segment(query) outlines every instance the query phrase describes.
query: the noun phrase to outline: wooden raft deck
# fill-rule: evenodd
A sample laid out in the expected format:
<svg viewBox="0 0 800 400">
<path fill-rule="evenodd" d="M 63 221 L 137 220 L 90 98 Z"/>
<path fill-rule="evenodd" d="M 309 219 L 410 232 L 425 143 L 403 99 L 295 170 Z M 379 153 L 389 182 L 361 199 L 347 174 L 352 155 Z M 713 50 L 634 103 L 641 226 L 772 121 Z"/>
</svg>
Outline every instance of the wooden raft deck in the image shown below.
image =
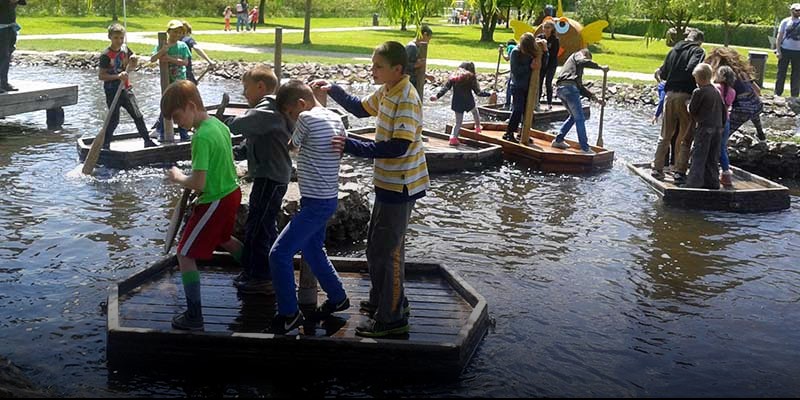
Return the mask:
<svg viewBox="0 0 800 400">
<path fill-rule="evenodd" d="M 77 104 L 78 96 L 78 85 L 66 85 L 35 81 L 16 81 L 10 82 L 20 90 L 0 94 L 0 118 L 12 115 L 41 110 L 47 110 L 47 125 L 49 129 L 59 129 L 64 121 L 64 113 L 62 107 Z"/>
<path fill-rule="evenodd" d="M 667 174 L 663 181 L 651 177 L 650 163 L 629 163 L 628 167 L 645 181 L 649 187 L 661 195 L 665 204 L 676 207 L 709 210 L 744 212 L 755 212 L 776 211 L 790 208 L 790 197 L 788 188 L 759 176 L 731 165 L 733 174 L 733 188 L 721 187 L 717 190 L 710 189 L 688 188 L 676 186 L 671 175 Z"/>
<path fill-rule="evenodd" d="M 502 163 L 502 151 L 499 146 L 466 138 L 462 139 L 460 146 L 449 146 L 449 135 L 424 129 L 422 135 L 427 166 L 430 173 L 449 173 L 467 170 L 481 169 Z M 375 135 L 373 127 L 348 130 L 348 135 L 359 140 L 374 141 Z"/>
<path fill-rule="evenodd" d="M 368 298 L 370 283 L 364 259 L 331 258 L 342 279 L 351 302 L 351 308 L 318 323 L 308 323 L 300 329 L 302 334 L 289 336 L 259 333 L 271 323 L 275 305 L 273 296 L 239 296 L 231 281 L 238 272 L 230 256 L 218 254 L 215 259 L 201 267 L 205 331 L 192 333 L 173 330 L 170 323 L 173 316 L 185 309 L 185 300 L 175 257 L 170 257 L 112 287 L 108 303 L 108 361 L 115 369 L 150 361 L 197 365 L 204 368 L 222 364 L 227 370 L 235 365 L 296 370 L 292 368 L 384 372 L 420 375 L 435 374 L 434 378 L 457 377 L 466 365 L 488 329 L 488 312 L 485 300 L 460 278 L 439 264 L 406 263 L 406 293 L 411 305 L 411 331 L 407 336 L 388 339 L 369 339 L 355 336 L 355 327 L 367 317 L 358 312 L 359 302 Z M 318 303 L 324 301 L 324 293 L 320 291 Z"/>
<path fill-rule="evenodd" d="M 569 113 L 560 101 L 554 101 L 552 105 L 552 110 L 547 111 L 545 107 L 542 111 L 534 111 L 534 122 L 548 122 L 552 121 L 565 120 L 569 117 Z M 507 121 L 511 115 L 511 111 L 505 109 L 505 103 L 490 105 L 481 105 L 477 107 L 481 118 L 491 121 Z M 589 105 L 583 106 L 584 116 L 588 119 L 592 113 Z M 546 107 L 546 105 L 541 106 Z"/>
<path fill-rule="evenodd" d="M 560 149 L 551 147 L 551 143 L 555 136 L 545 132 L 531 129 L 529 143 L 533 146 L 525 146 L 515 142 L 506 141 L 502 138 L 508 124 L 487 122 L 481 124 L 482 130 L 480 134 L 474 132 L 474 123 L 469 123 L 462 125 L 461 136 L 484 142 L 496 144 L 502 147 L 503 155 L 506 159 L 523 163 L 546 172 L 569 173 L 585 173 L 608 169 L 613 166 L 614 152 L 601 147 L 590 146 L 596 153 L 592 155 L 583 154 L 577 141 L 566 139 L 565 142 L 572 146 L 568 149 Z M 452 131 L 452 125 L 447 125 L 446 130 L 447 134 Z"/>
</svg>

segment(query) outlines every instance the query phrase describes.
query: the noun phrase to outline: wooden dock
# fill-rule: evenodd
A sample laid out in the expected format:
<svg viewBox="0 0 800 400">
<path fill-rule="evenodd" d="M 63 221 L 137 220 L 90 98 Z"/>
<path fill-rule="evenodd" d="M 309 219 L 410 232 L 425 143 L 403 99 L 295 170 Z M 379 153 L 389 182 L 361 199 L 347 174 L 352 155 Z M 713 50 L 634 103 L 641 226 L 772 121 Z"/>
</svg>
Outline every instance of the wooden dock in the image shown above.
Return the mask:
<svg viewBox="0 0 800 400">
<path fill-rule="evenodd" d="M 78 85 L 66 85 L 35 81 L 15 81 L 11 83 L 20 90 L 0 94 L 0 118 L 18 114 L 42 110 L 46 110 L 48 129 L 55 130 L 60 129 L 64 121 L 64 112 L 62 107 L 77 104 L 78 98 Z"/>
<path fill-rule="evenodd" d="M 423 129 L 422 135 L 427 166 L 430 173 L 448 173 L 481 169 L 502 163 L 502 150 L 499 146 L 466 138 L 460 138 L 460 146 L 449 146 L 449 135 L 439 132 Z M 348 135 L 359 140 L 374 141 L 375 135 L 373 127 L 348 130 Z"/>
<path fill-rule="evenodd" d="M 569 113 L 560 101 L 554 101 L 551 110 L 544 109 L 540 111 L 534 111 L 534 121 L 539 122 L 545 122 L 565 120 L 569 117 Z M 490 121 L 506 121 L 510 119 L 511 111 L 505 108 L 505 103 L 490 105 L 480 105 L 477 107 L 481 118 Z M 583 106 L 583 111 L 586 119 L 590 118 L 591 112 L 589 104 Z"/>
<path fill-rule="evenodd" d="M 759 176 L 733 166 L 731 168 L 733 175 L 733 186 L 729 188 L 721 187 L 717 190 L 679 187 L 675 185 L 671 175 L 667 174 L 663 181 L 652 177 L 649 163 L 629 163 L 628 167 L 662 197 L 665 204 L 681 208 L 742 212 L 760 212 L 784 210 L 790 208 L 790 197 L 788 188 Z"/>
<path fill-rule="evenodd" d="M 380 374 L 391 372 L 437 379 L 457 377 L 466 366 L 488 329 L 489 321 L 486 301 L 469 284 L 441 264 L 406 262 L 406 292 L 411 308 L 410 322 L 411 330 L 408 335 L 389 339 L 362 338 L 355 335 L 355 327 L 367 317 L 358 312 L 359 302 L 368 298 L 370 283 L 365 259 L 331 258 L 343 281 L 352 305 L 350 309 L 336 314 L 320 323 L 308 323 L 300 329 L 302 334 L 289 336 L 261 333 L 270 324 L 275 305 L 272 296 L 239 296 L 231 281 L 240 270 L 228 254 L 216 254 L 215 259 L 200 265 L 205 328 L 202 332 L 177 331 L 171 328 L 171 318 L 185 308 L 185 300 L 175 257 L 166 258 L 112 287 L 108 299 L 107 353 L 109 364 L 114 369 L 145 365 L 160 365 L 171 362 L 181 365 L 192 365 L 202 369 L 256 366 L 260 372 L 272 368 L 304 372 L 316 369 Z M 320 290 L 318 302 L 324 301 L 324 294 Z M 296 257 L 296 268 L 300 267 L 300 259 Z"/>
<path fill-rule="evenodd" d="M 564 141 L 572 147 L 568 149 L 560 149 L 552 147 L 551 143 L 555 136 L 548 133 L 532 129 L 530 131 L 530 138 L 528 146 L 502 139 L 508 124 L 488 122 L 481 124 L 482 128 L 481 134 L 474 131 L 474 123 L 469 123 L 462 125 L 461 136 L 488 143 L 496 144 L 502 147 L 503 157 L 547 172 L 570 173 L 582 173 L 595 172 L 613 167 L 614 152 L 598 146 L 589 146 L 596 154 L 583 154 L 578 143 L 568 139 Z M 452 126 L 447 124 L 446 133 L 452 131 Z"/>
</svg>

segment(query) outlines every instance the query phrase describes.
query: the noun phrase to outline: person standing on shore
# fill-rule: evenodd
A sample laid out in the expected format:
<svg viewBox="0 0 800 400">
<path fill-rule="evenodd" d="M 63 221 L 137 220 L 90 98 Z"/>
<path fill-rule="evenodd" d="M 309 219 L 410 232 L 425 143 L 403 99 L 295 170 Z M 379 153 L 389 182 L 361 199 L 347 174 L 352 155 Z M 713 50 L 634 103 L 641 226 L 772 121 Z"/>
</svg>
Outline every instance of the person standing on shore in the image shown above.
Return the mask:
<svg viewBox="0 0 800 400">
<path fill-rule="evenodd" d="M 27 5 L 26 0 L 0 0 L 0 93 L 19 90 L 8 82 L 8 76 L 12 55 L 14 51 L 17 37 L 17 33 L 21 28 L 16 22 L 16 7 L 19 5 Z"/>
<path fill-rule="evenodd" d="M 780 24 L 776 41 L 776 48 L 775 53 L 778 60 L 778 69 L 774 92 L 776 96 L 782 96 L 784 88 L 784 84 L 790 63 L 792 70 L 790 83 L 791 97 L 798 97 L 800 94 L 800 3 L 794 3 L 789 7 L 791 15 L 783 20 Z"/>
</svg>

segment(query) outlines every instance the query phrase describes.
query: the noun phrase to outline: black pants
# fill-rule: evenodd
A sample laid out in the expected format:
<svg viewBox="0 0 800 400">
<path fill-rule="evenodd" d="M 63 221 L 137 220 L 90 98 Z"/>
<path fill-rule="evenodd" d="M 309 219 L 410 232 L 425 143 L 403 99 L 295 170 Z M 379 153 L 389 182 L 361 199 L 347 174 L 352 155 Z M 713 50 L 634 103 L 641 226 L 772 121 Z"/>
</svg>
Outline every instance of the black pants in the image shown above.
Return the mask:
<svg viewBox="0 0 800 400">
<path fill-rule="evenodd" d="M 8 84 L 8 76 L 12 55 L 15 50 L 15 47 L 17 36 L 16 30 L 12 27 L 8 27 L 0 30 L 0 85 L 4 85 Z"/>
<path fill-rule="evenodd" d="M 687 175 L 686 188 L 692 188 L 719 189 L 719 166 L 721 139 L 723 132 L 723 128 L 711 128 L 699 127 L 694 130 L 694 138 L 691 153 L 691 165 Z"/>
<path fill-rule="evenodd" d="M 774 94 L 780 96 L 783 94 L 784 84 L 790 62 L 792 71 L 790 80 L 791 96 L 797 98 L 800 94 L 800 51 L 781 49 L 782 56 L 778 61 L 778 69 L 777 73 Z"/>
<path fill-rule="evenodd" d="M 553 81 L 557 66 L 557 62 L 553 62 L 551 66 L 548 62 L 547 66 L 540 71 L 540 90 L 539 97 L 546 93 L 547 103 L 548 105 L 552 105 L 553 89 Z"/>
<path fill-rule="evenodd" d="M 104 139 L 104 147 L 108 148 L 112 139 L 112 137 L 119 123 L 120 113 L 120 108 L 124 108 L 132 118 L 137 128 L 138 133 L 146 142 L 150 141 L 147 128 L 142 114 L 137 104 L 135 96 L 131 88 L 123 89 L 114 110 L 110 110 L 111 115 Z M 105 90 L 106 100 L 107 106 L 110 108 L 117 89 L 113 90 Z"/>
<path fill-rule="evenodd" d="M 277 217 L 281 209 L 282 201 L 287 189 L 287 184 L 281 183 L 264 178 L 255 178 L 249 200 L 248 216 L 245 226 L 245 235 L 241 262 L 244 272 L 254 279 L 271 279 L 269 263 L 269 253 L 278 236 L 277 223 Z"/>
<path fill-rule="evenodd" d="M 517 132 L 520 123 L 524 115 L 528 92 L 528 83 L 520 84 L 515 84 L 512 100 L 512 112 L 507 126 L 506 135 L 512 135 Z"/>
</svg>

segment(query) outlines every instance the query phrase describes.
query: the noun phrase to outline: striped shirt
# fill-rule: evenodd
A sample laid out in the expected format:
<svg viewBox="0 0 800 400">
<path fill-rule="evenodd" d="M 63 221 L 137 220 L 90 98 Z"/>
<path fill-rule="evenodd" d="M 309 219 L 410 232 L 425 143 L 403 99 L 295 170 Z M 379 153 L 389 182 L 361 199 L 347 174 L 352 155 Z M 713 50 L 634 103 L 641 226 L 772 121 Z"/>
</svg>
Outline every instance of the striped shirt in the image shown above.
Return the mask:
<svg viewBox="0 0 800 400">
<path fill-rule="evenodd" d="M 338 176 L 340 161 L 340 155 L 332 148 L 332 139 L 334 135 L 346 136 L 346 131 L 339 115 L 323 107 L 315 107 L 311 110 L 300 113 L 291 139 L 293 146 L 301 148 L 297 159 L 297 174 L 300 193 L 302 197 L 321 199 L 331 199 L 338 198 Z"/>
<path fill-rule="evenodd" d="M 429 188 L 429 180 L 421 133 L 422 129 L 422 107 L 420 98 L 415 88 L 409 81 L 409 76 L 404 76 L 402 80 L 393 87 L 389 88 L 385 84 L 377 91 L 362 101 L 363 108 L 371 115 L 376 115 L 376 142 L 387 141 L 393 139 L 403 139 L 411 142 L 405 154 L 397 158 L 374 158 L 374 185 L 379 188 L 394 192 L 403 193 L 405 186 L 410 197 Z"/>
</svg>

